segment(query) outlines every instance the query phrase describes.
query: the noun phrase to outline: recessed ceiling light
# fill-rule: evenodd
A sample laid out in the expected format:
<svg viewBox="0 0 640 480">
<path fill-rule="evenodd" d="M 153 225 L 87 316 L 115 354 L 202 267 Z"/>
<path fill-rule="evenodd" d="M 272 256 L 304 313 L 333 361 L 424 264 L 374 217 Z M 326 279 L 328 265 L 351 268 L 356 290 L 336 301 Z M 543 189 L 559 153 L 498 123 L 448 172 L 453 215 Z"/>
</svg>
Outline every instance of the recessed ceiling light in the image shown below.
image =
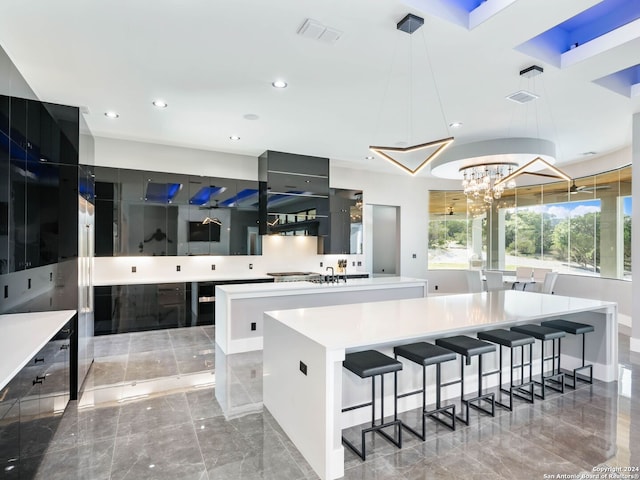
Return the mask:
<svg viewBox="0 0 640 480">
<path fill-rule="evenodd" d="M 115 112 L 111 111 L 106 111 L 104 115 L 109 118 L 114 119 L 119 118 L 119 114 Z"/>
<path fill-rule="evenodd" d="M 462 126 L 463 125 L 462 122 L 451 122 L 449 125 L 449 127 L 454 128 L 458 128 Z"/>
<path fill-rule="evenodd" d="M 258 120 L 259 118 L 260 117 L 256 114 L 245 114 L 243 117 L 244 119 L 249 120 Z"/>
<path fill-rule="evenodd" d="M 584 152 L 580 155 L 587 156 L 591 156 L 596 154 L 596 152 L 594 151 L 586 151 L 588 152 Z"/>
<path fill-rule="evenodd" d="M 153 105 L 159 108 L 166 108 L 168 105 L 165 101 L 158 99 L 154 101 L 153 100 Z"/>
<path fill-rule="evenodd" d="M 240 137 L 236 135 L 229 136 L 230 140 L 235 141 L 239 141 L 240 139 Z"/>
<path fill-rule="evenodd" d="M 365 159 L 366 160 L 373 160 L 374 158 L 374 156 L 368 155 L 370 156 L 366 156 Z"/>
<path fill-rule="evenodd" d="M 287 82 L 286 82 L 282 80 L 274 80 L 276 81 L 272 82 L 272 86 L 275 88 L 282 89 L 287 88 L 288 85 Z"/>
</svg>

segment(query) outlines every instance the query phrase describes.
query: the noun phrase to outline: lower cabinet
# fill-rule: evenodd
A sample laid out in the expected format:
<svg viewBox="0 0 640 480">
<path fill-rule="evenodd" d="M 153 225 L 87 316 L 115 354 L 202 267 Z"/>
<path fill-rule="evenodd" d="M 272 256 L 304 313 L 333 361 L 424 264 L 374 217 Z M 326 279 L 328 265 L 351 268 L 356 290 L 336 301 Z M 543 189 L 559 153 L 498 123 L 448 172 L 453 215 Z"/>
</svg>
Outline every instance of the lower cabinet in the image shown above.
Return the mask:
<svg viewBox="0 0 640 480">
<path fill-rule="evenodd" d="M 37 353 L 7 385 L 0 393 L 0 479 L 29 479 L 34 477 L 42 456 L 53 439 L 62 416 L 70 398 L 70 346 L 71 328 L 69 322 Z"/>
<path fill-rule="evenodd" d="M 20 471 L 20 407 L 19 400 L 14 398 L 6 399 L 0 401 L 0 478 L 5 479 L 17 479 L 21 478 Z M 6 389 L 1 392 L 4 393 Z"/>
</svg>

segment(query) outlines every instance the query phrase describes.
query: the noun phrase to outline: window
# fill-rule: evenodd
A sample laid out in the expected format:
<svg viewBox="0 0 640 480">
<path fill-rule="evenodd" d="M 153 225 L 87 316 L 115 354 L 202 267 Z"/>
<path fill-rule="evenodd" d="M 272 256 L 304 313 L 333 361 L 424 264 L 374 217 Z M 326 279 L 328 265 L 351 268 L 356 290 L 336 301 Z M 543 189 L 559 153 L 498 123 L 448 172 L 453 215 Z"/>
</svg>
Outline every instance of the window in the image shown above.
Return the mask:
<svg viewBox="0 0 640 480">
<path fill-rule="evenodd" d="M 429 252 L 429 269 L 440 269 L 480 267 L 490 269 L 513 270 L 519 266 L 547 268 L 566 273 L 631 279 L 631 166 L 619 169 L 593 176 L 576 179 L 575 186 L 569 187 L 566 182 L 557 182 L 543 185 L 523 186 L 505 192 L 502 198 L 487 208 L 470 210 L 467 206 L 465 195 L 459 191 L 430 191 Z"/>
</svg>

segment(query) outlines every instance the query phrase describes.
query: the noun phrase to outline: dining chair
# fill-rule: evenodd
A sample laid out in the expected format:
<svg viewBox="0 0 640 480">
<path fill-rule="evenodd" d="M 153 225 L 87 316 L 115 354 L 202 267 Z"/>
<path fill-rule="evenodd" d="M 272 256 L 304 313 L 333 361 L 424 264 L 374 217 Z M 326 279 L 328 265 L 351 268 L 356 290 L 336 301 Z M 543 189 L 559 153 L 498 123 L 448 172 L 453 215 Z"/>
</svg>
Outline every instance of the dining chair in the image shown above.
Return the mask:
<svg viewBox="0 0 640 480">
<path fill-rule="evenodd" d="M 554 289 L 558 274 L 557 272 L 548 272 L 545 276 L 543 285 L 540 293 L 552 294 L 554 293 Z"/>
<path fill-rule="evenodd" d="M 512 289 L 517 290 L 517 289 L 521 290 L 525 290 L 528 282 L 531 277 L 532 272 L 533 268 L 531 267 L 522 266 L 520 267 L 516 267 L 516 281 L 512 284 Z"/>
<path fill-rule="evenodd" d="M 497 291 L 505 289 L 503 281 L 503 276 L 502 272 L 498 271 L 486 271 L 485 274 L 486 283 L 486 287 L 487 291 Z"/>
<path fill-rule="evenodd" d="M 545 278 L 547 274 L 552 272 L 552 269 L 548 268 L 534 268 L 533 271 L 533 279 L 537 282 L 544 282 Z"/>
<path fill-rule="evenodd" d="M 480 270 L 467 270 L 466 272 L 468 292 L 471 293 L 478 293 L 484 291 L 483 286 L 482 278 L 482 274 Z"/>
</svg>

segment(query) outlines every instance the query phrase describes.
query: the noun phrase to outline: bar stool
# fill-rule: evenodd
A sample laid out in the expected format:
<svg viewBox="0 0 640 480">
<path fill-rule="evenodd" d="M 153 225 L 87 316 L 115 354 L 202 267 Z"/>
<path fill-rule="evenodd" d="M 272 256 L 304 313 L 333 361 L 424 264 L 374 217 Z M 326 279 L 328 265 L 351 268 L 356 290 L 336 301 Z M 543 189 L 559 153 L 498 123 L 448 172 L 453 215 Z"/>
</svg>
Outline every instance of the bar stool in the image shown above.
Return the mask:
<svg viewBox="0 0 640 480">
<path fill-rule="evenodd" d="M 422 433 L 420 433 L 402 421 L 402 426 L 422 440 L 426 439 L 426 417 L 432 418 L 455 431 L 455 404 L 441 405 L 441 364 L 456 359 L 456 353 L 447 349 L 425 342 L 418 342 L 416 343 L 394 347 L 394 352 L 396 359 L 400 356 L 410 361 L 422 366 L 422 389 L 398 395 L 398 399 L 417 394 L 422 393 Z M 426 367 L 432 365 L 436 365 L 436 408 L 427 412 L 426 405 Z M 444 421 L 438 414 L 444 414 L 452 421 L 449 423 Z"/>
<path fill-rule="evenodd" d="M 532 346 L 535 341 L 534 337 L 519 332 L 502 329 L 496 329 L 494 330 L 479 332 L 477 335 L 479 339 L 488 341 L 499 345 L 499 369 L 494 372 L 487 372 L 485 376 L 496 372 L 499 376 L 499 387 L 500 391 L 509 394 L 509 403 L 507 404 L 496 400 L 497 404 L 511 411 L 513 406 L 513 399 L 514 395 L 530 403 L 534 403 L 534 385 L 532 373 Z M 510 350 L 510 383 L 508 389 L 503 388 L 503 360 L 503 347 L 508 347 Z M 514 350 L 520 347 L 520 364 L 514 366 Z M 514 385 L 514 369 L 520 369 L 520 382 Z M 528 363 L 525 364 L 524 347 L 528 345 L 529 356 Z M 528 366 L 528 381 L 525 383 L 525 366 Z"/>
<path fill-rule="evenodd" d="M 573 378 L 573 384 L 566 383 L 568 387 L 575 389 L 576 387 L 577 380 L 579 380 L 592 385 L 593 378 L 592 375 L 593 368 L 592 364 L 585 364 L 585 334 L 595 330 L 592 325 L 569 321 L 561 319 L 557 319 L 555 320 L 545 321 L 541 322 L 541 325 L 548 327 L 557 329 L 573 335 L 582 335 L 581 366 L 577 368 L 573 369 L 572 373 L 565 372 L 565 377 Z M 589 374 L 588 379 L 579 378 L 578 371 L 587 369 L 589 369 Z M 560 356 L 562 341 L 560 340 L 558 351 L 558 355 Z M 558 361 L 558 367 L 560 370 L 560 358 Z"/>
<path fill-rule="evenodd" d="M 453 351 L 465 357 L 465 363 L 461 360 L 460 379 L 440 385 L 444 387 L 459 383 L 461 387 L 461 403 L 466 407 L 466 414 L 464 418 L 458 414 L 457 418 L 468 426 L 469 422 L 469 406 L 495 417 L 495 397 L 494 393 L 482 393 L 482 386 L 483 373 L 482 366 L 482 354 L 496 351 L 496 345 L 466 336 L 461 335 L 446 338 L 436 339 L 436 345 L 440 346 Z M 478 356 L 478 389 L 477 396 L 465 399 L 464 396 L 464 365 L 470 365 L 472 356 Z M 481 401 L 485 401 L 491 403 L 491 410 L 487 410 L 481 406 Z M 477 405 L 472 402 L 478 402 Z"/>
<path fill-rule="evenodd" d="M 375 350 L 364 351 L 346 354 L 343 367 L 361 378 L 372 377 L 372 397 L 371 402 L 341 409 L 344 412 L 371 405 L 372 413 L 371 427 L 361 429 L 361 441 L 362 445 L 360 451 L 348 440 L 342 435 L 342 442 L 364 461 L 366 457 L 365 446 L 365 433 L 376 432 L 399 448 L 402 446 L 402 423 L 397 417 L 397 371 L 402 370 L 402 363 Z M 384 375 L 388 373 L 394 373 L 394 420 L 384 423 Z M 376 424 L 375 411 L 375 376 L 380 376 L 381 382 L 380 396 L 381 404 L 381 414 L 380 423 Z M 381 430 L 394 425 L 394 431 L 397 435 L 397 440 Z"/>
<path fill-rule="evenodd" d="M 527 325 L 514 326 L 509 330 L 532 336 L 541 341 L 541 363 L 540 382 L 534 380 L 534 382 L 541 387 L 541 394 L 534 394 L 538 397 L 544 400 L 546 397 L 546 387 L 564 394 L 564 375 L 559 369 L 559 339 L 566 335 L 564 331 L 534 324 L 525 324 Z M 553 342 L 552 347 L 552 355 L 549 357 L 545 357 L 545 343 L 550 340 Z M 552 369 L 550 375 L 545 375 L 545 361 L 552 360 Z M 558 352 L 556 355 L 556 345 L 558 345 Z M 557 368 L 556 365 L 556 359 L 558 359 Z M 561 387 L 555 387 L 558 383 Z"/>
</svg>

